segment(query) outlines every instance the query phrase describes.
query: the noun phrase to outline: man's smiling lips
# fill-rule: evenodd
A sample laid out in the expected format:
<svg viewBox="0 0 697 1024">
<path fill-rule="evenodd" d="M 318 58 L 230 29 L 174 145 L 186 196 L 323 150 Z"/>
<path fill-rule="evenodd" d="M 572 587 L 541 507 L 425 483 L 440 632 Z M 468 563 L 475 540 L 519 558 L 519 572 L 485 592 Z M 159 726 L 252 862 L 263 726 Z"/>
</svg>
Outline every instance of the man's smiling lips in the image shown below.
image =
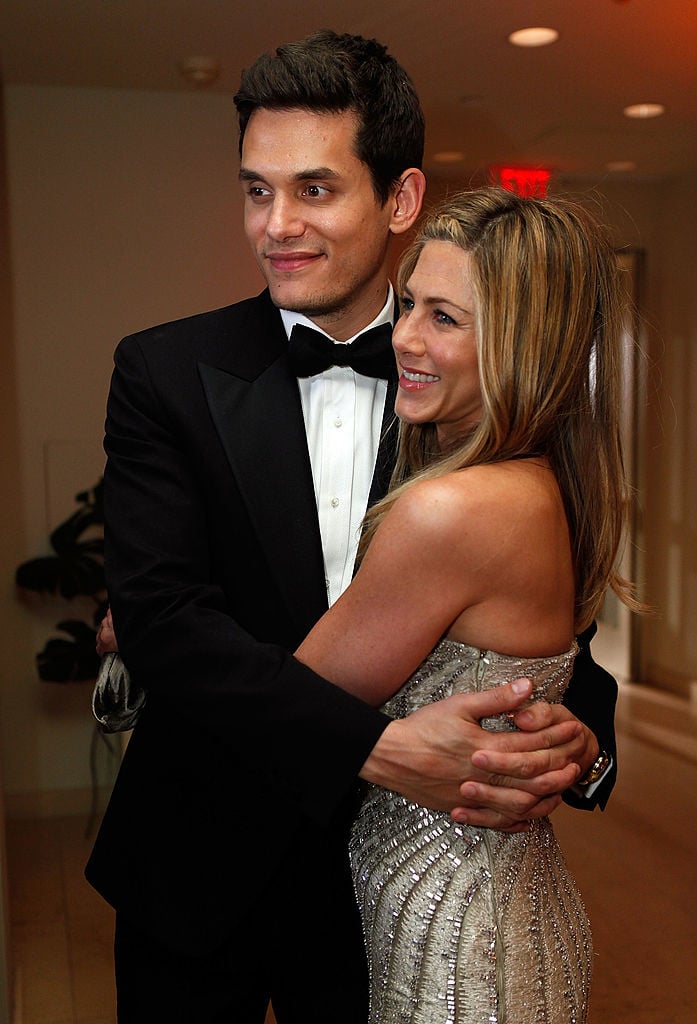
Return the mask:
<svg viewBox="0 0 697 1024">
<path fill-rule="evenodd" d="M 274 270 L 279 273 L 285 273 L 300 270 L 312 265 L 316 261 L 322 257 L 322 253 L 301 251 L 299 252 L 273 252 L 265 253 L 264 257 L 271 265 Z"/>
</svg>

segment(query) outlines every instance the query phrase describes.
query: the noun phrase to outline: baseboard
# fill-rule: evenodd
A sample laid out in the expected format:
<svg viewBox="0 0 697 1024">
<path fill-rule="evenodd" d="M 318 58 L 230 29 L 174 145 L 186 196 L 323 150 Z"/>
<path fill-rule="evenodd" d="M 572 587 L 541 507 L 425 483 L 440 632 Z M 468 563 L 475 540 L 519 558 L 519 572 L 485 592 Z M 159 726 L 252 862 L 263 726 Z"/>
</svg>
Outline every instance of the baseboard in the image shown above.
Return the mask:
<svg viewBox="0 0 697 1024">
<path fill-rule="evenodd" d="M 632 683 L 622 683 L 620 687 L 617 707 L 616 722 L 618 730 L 659 748 L 670 752 L 697 765 L 697 702 L 691 701 L 666 690 Z"/>
<path fill-rule="evenodd" d="M 647 666 L 645 682 L 649 685 L 653 686 L 689 700 L 694 699 L 697 695 L 697 682 L 693 676 L 658 665 L 651 661 Z"/>
</svg>

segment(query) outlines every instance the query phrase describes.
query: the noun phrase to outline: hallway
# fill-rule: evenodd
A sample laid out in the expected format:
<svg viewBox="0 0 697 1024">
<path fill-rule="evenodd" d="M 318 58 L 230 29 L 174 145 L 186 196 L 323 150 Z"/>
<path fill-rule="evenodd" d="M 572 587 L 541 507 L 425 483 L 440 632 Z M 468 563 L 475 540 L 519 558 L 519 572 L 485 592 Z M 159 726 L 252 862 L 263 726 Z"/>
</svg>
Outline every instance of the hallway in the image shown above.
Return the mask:
<svg viewBox="0 0 697 1024">
<path fill-rule="evenodd" d="M 619 778 L 606 812 L 581 816 L 566 807 L 554 814 L 556 832 L 585 899 L 593 927 L 596 959 L 589 1024 L 692 1024 L 697 1006 L 697 873 L 697 709 L 679 701 L 647 702 L 655 721 L 626 720 L 631 698 L 624 688 L 618 710 Z M 691 757 L 660 747 L 635 734 L 663 737 L 675 715 L 683 716 L 672 732 L 672 747 L 682 747 Z"/>
<path fill-rule="evenodd" d="M 558 834 L 586 901 L 593 925 L 597 956 L 589 1024 L 693 1024 L 697 1002 L 697 828 L 695 817 L 697 785 L 697 706 L 627 685 L 621 691 L 618 715 L 621 773 L 607 812 L 584 815 L 564 807 L 553 816 Z M 84 835 L 84 817 L 7 822 L 10 881 L 11 942 L 15 961 L 16 1012 L 12 1024 L 114 1024 L 114 997 L 111 969 L 111 912 L 83 881 L 82 871 L 91 842 Z"/>
</svg>

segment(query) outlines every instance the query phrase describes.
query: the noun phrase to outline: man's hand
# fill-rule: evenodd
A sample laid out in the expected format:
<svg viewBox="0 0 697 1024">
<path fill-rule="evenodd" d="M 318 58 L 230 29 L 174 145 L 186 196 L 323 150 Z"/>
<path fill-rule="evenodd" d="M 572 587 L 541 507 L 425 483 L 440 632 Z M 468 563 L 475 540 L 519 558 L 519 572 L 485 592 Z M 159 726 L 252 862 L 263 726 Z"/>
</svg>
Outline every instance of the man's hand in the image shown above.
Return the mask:
<svg viewBox="0 0 697 1024">
<path fill-rule="evenodd" d="M 478 694 L 458 694 L 422 708 L 405 718 L 391 722 L 385 730 L 361 770 L 360 776 L 366 780 L 401 793 L 410 800 L 437 809 L 450 811 L 463 803 L 460 791 L 462 784 L 469 779 L 489 784 L 491 774 L 481 771 L 472 764 L 473 754 L 484 749 L 504 750 L 510 734 L 487 733 L 480 726 L 479 719 L 514 711 L 528 699 L 532 688 L 530 680 L 522 679 Z M 558 743 L 570 739 L 569 734 L 557 738 Z M 565 732 L 576 731 L 567 726 Z"/>
<path fill-rule="evenodd" d="M 549 814 L 561 801 L 561 793 L 586 772 L 599 754 L 599 744 L 593 733 L 562 705 L 538 702 L 514 715 L 515 724 L 522 731 L 503 734 L 504 742 L 495 746 L 486 743 L 472 755 L 472 765 L 488 776 L 485 780 L 470 779 L 463 783 L 461 806 L 453 810 L 453 818 L 460 822 L 499 828 L 508 828 L 506 822 L 512 815 L 530 819 Z"/>
<path fill-rule="evenodd" d="M 529 680 L 520 680 L 479 694 L 459 694 L 428 706 L 403 719 L 390 723 L 366 761 L 360 774 L 363 779 L 400 792 L 409 799 L 435 809 L 451 811 L 454 820 L 507 831 L 524 831 L 530 819 L 549 814 L 561 801 L 561 792 L 575 782 L 586 763 L 592 763 L 594 738 L 573 715 L 559 705 L 536 704 L 514 716 L 520 732 L 491 732 L 480 728 L 480 719 L 514 711 L 529 697 L 532 687 Z"/>
<path fill-rule="evenodd" d="M 96 640 L 96 652 L 101 658 L 107 653 L 118 651 L 118 646 L 115 635 L 112 618 L 111 609 L 109 608 L 98 629 Z"/>
</svg>

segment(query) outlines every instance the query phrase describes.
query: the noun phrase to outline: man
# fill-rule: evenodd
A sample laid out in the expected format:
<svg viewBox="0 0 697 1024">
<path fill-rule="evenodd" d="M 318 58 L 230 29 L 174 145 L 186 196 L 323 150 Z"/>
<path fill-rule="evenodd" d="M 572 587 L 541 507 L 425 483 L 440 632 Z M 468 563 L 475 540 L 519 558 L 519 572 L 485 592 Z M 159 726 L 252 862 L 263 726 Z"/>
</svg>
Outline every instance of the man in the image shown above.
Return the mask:
<svg viewBox="0 0 697 1024">
<path fill-rule="evenodd" d="M 478 728 L 480 717 L 518 707 L 530 690 L 516 683 L 485 695 L 459 696 L 396 723 L 320 678 L 290 656 L 313 624 L 351 579 L 361 516 L 390 480 L 394 362 L 377 352 L 379 378 L 370 375 L 371 342 L 353 340 L 367 327 L 392 323 L 394 308 L 387 273 L 389 241 L 412 227 L 423 200 L 423 117 L 410 79 L 379 43 L 325 32 L 260 58 L 244 76 L 237 96 L 246 233 L 269 288 L 263 294 L 230 307 L 145 331 L 119 345 L 107 414 L 106 567 L 115 625 L 125 663 L 149 696 L 132 736 L 86 874 L 117 912 L 115 949 L 120 1022 L 262 1022 L 271 997 L 279 1024 L 358 1024 L 367 1017 L 366 968 L 345 851 L 357 776 L 398 790 L 421 803 L 451 810 L 475 824 L 514 827 L 557 806 L 558 794 L 592 766 L 603 768 L 600 746 L 612 750 L 613 682 L 583 653 L 584 679 L 571 690 L 585 727 L 567 709 L 538 706 L 520 715 L 521 733 L 493 736 Z M 302 348 L 302 326 L 322 329 L 334 363 L 362 357 L 360 368 L 317 365 L 317 338 Z"/>
</svg>

